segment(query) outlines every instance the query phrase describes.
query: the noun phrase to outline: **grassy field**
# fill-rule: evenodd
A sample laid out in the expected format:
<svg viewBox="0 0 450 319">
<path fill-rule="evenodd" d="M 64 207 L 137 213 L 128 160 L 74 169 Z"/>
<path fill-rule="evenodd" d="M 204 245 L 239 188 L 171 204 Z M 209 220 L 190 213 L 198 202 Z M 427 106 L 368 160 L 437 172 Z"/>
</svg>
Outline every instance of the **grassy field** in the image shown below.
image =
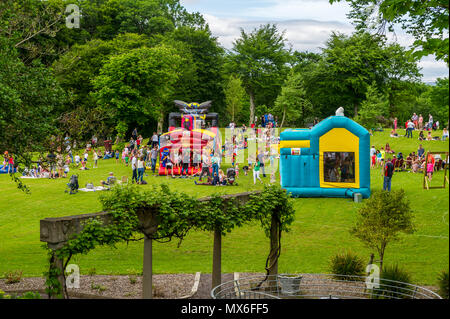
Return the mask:
<svg viewBox="0 0 450 319">
<path fill-rule="evenodd" d="M 17 189 L 9 176 L 0 175 L 0 276 L 9 271 L 22 270 L 25 276 L 41 276 L 47 267 L 46 253 L 39 239 L 39 220 L 48 217 L 57 217 L 96 212 L 101 209 L 98 199 L 99 193 L 80 193 L 70 196 L 64 192 L 68 179 L 52 180 L 26 180 L 32 194 L 27 195 Z M 355 221 L 357 205 L 348 199 L 295 199 L 296 217 L 291 232 L 282 236 L 282 251 L 279 264 L 279 272 L 327 273 L 330 257 L 343 250 L 351 249 L 368 261 L 371 252 L 348 232 Z M 422 188 L 422 174 L 403 172 L 394 174 L 392 189 L 404 188 L 415 214 L 417 233 L 403 236 L 401 241 L 392 244 L 386 249 L 385 264 L 399 263 L 410 272 L 415 283 L 425 285 L 435 285 L 438 274 L 449 267 L 449 188 L 427 191 Z M 211 272 L 213 235 L 206 232 L 191 232 L 178 249 L 177 242 L 154 245 L 154 273 L 178 273 Z M 223 272 L 264 272 L 265 259 L 268 253 L 269 243 L 258 223 L 254 223 L 235 230 L 223 239 Z M 119 244 L 117 248 L 101 247 L 86 255 L 74 257 L 72 261 L 80 266 L 81 273 L 114 274 L 140 273 L 142 266 L 143 243 Z M 171 188 L 201 197 L 217 192 L 244 192 L 262 188 L 261 183 L 254 186 L 251 175 L 246 177 L 241 173 L 238 180 L 239 187 L 213 187 L 195 186 L 193 179 L 171 179 L 149 175 L 146 179 L 150 184 L 168 183 Z M 407 154 L 418 149 L 419 142 L 428 151 L 449 151 L 449 143 L 440 141 L 421 142 L 416 139 L 397 138 L 392 140 L 387 132 L 376 132 L 372 139 L 372 144 L 379 148 L 389 142 L 393 150 Z M 131 169 L 112 160 L 100 161 L 99 168 L 93 169 L 90 161 L 88 171 L 78 171 L 81 186 L 92 181 L 96 186 L 111 170 L 119 177 L 126 175 L 131 177 Z M 371 173 L 373 191 L 382 188 L 382 177 L 379 169 L 374 169 Z M 442 171 L 434 176 L 433 185 L 441 185 L 444 177 Z M 441 136 L 442 132 L 435 132 L 435 136 Z M 269 182 L 269 176 L 264 181 Z"/>
</svg>

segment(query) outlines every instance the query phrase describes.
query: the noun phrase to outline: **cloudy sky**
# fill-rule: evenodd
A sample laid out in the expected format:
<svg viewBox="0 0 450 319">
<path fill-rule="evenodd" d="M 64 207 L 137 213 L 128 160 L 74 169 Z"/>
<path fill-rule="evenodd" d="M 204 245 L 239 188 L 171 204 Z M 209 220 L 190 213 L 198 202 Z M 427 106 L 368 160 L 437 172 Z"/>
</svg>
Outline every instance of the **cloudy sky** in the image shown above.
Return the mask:
<svg viewBox="0 0 450 319">
<path fill-rule="evenodd" d="M 203 14 L 209 24 L 214 36 L 218 37 L 220 43 L 227 49 L 231 49 L 233 41 L 240 36 L 240 27 L 248 32 L 262 24 L 271 23 L 276 23 L 280 30 L 284 30 L 289 43 L 295 49 L 301 51 L 320 52 L 320 47 L 323 47 L 331 32 L 335 31 L 350 35 L 355 30 L 346 15 L 350 11 L 350 7 L 344 2 L 331 5 L 328 0 L 181 0 L 182 4 L 190 11 L 197 11 Z M 439 77 L 448 77 L 449 71 L 446 64 L 435 60 L 433 55 L 422 59 L 420 63 L 424 82 L 433 82 Z M 405 47 L 411 45 L 413 39 L 399 28 L 395 38 L 390 36 L 391 41 L 396 41 Z"/>
</svg>

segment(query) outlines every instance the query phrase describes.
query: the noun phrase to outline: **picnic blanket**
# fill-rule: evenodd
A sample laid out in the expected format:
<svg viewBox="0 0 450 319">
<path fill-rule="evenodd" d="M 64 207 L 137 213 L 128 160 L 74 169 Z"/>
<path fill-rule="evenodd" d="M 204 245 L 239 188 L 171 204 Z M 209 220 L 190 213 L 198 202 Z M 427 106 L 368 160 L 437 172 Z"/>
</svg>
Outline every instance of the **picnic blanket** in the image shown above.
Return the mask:
<svg viewBox="0 0 450 319">
<path fill-rule="evenodd" d="M 25 179 L 47 179 L 50 177 L 40 177 L 24 176 L 20 176 L 20 178 Z"/>
<path fill-rule="evenodd" d="M 94 189 L 80 188 L 79 191 L 86 192 L 103 191 L 108 190 L 110 189 L 102 186 L 96 186 L 98 187 L 94 187 Z"/>
</svg>

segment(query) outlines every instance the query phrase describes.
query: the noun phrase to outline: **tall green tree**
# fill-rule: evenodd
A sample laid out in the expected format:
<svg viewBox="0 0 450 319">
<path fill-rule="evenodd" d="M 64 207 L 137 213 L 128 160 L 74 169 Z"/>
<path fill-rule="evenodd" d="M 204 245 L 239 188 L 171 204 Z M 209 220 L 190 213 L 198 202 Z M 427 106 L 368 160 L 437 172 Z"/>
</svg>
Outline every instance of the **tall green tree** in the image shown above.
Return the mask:
<svg viewBox="0 0 450 319">
<path fill-rule="evenodd" d="M 386 26 L 392 31 L 394 24 L 400 24 L 405 31 L 413 36 L 415 40 L 414 45 L 418 57 L 435 54 L 437 59 L 446 61 L 449 64 L 449 40 L 448 36 L 449 22 L 449 4 L 448 0 L 432 0 L 428 1 L 416 0 L 408 0 L 404 1 L 392 0 L 344 0 L 350 3 L 352 10 L 348 17 L 354 20 L 358 29 L 363 29 L 367 30 L 374 29 L 379 33 L 385 33 Z M 332 3 L 343 1 L 341 0 L 328 0 Z"/>
<path fill-rule="evenodd" d="M 250 98 L 250 116 L 249 125 L 255 122 L 255 107 L 258 96 L 263 97 L 264 101 L 260 101 L 260 104 L 272 105 L 275 100 L 280 90 L 288 71 L 286 64 L 289 60 L 289 52 L 286 48 L 286 41 L 284 33 L 280 33 L 276 25 L 263 25 L 249 33 L 247 33 L 241 28 L 241 36 L 233 44 L 233 48 L 229 55 L 226 68 L 229 73 L 237 74 L 242 80 L 245 89 Z"/>
<path fill-rule="evenodd" d="M 388 105 L 388 98 L 383 94 L 378 91 L 376 84 L 368 87 L 366 94 L 366 100 L 363 101 L 358 115 L 353 119 L 357 122 L 363 126 L 368 129 L 373 129 L 378 127 L 380 123 L 383 123 L 383 116 L 387 116 L 385 115 L 388 114 L 389 103 Z"/>
<path fill-rule="evenodd" d="M 43 153 L 49 149 L 50 137 L 58 135 L 57 118 L 63 107 L 67 97 L 65 93 L 59 85 L 51 71 L 36 60 L 30 65 L 25 65 L 21 59 L 18 50 L 11 45 L 12 41 L 0 37 L 0 148 L 2 152 L 7 150 L 14 155 L 16 163 L 25 163 L 29 165 L 34 152 Z"/>
<path fill-rule="evenodd" d="M 242 81 L 237 77 L 231 75 L 226 86 L 225 90 L 224 90 L 227 108 L 228 113 L 231 114 L 231 118 L 232 122 L 235 122 L 235 115 L 241 111 L 242 107 L 242 102 L 244 97 L 246 93 L 242 86 Z"/>
<path fill-rule="evenodd" d="M 281 115 L 281 120 L 280 127 L 283 127 L 286 123 L 295 124 L 304 127 L 305 122 L 305 118 L 312 116 L 312 105 L 307 96 L 304 86 L 302 74 L 293 72 L 291 72 L 281 90 L 280 94 L 275 102 L 275 111 Z"/>
<path fill-rule="evenodd" d="M 152 119 L 158 121 L 158 131 L 162 133 L 165 114 L 165 107 L 174 91 L 174 86 L 179 77 L 178 68 L 184 61 L 172 47 L 161 45 L 151 48 L 142 47 L 120 55 L 111 57 L 103 67 L 98 77 L 92 81 L 95 89 L 94 96 L 99 106 L 111 113 L 115 122 L 123 121 L 129 123 L 136 121 L 139 125 L 144 125 Z"/>
<path fill-rule="evenodd" d="M 310 64 L 301 71 L 304 77 L 305 89 L 315 108 L 321 113 L 322 117 L 327 117 L 340 107 L 344 107 L 350 116 L 356 116 L 362 102 L 366 97 L 367 88 L 374 83 L 379 91 L 383 93 L 390 89 L 390 102 L 393 110 L 395 110 L 396 100 L 396 93 L 402 82 L 407 81 L 412 82 L 417 81 L 419 74 L 417 62 L 405 53 L 404 49 L 396 45 L 387 45 L 385 37 L 371 35 L 365 32 L 358 32 L 350 36 L 333 33 L 322 51 L 320 61 L 314 64 Z"/>
</svg>

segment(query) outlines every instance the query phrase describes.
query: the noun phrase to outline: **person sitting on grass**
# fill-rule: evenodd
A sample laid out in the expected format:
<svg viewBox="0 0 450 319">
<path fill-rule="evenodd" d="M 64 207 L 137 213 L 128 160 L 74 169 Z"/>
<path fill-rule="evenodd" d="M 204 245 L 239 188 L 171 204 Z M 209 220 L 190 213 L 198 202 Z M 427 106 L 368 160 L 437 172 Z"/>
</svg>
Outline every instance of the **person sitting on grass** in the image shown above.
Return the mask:
<svg viewBox="0 0 450 319">
<path fill-rule="evenodd" d="M 223 186 L 227 185 L 227 181 L 226 176 L 223 171 L 223 170 L 220 169 L 219 172 L 219 179 L 220 185 L 225 185 Z"/>
<path fill-rule="evenodd" d="M 113 173 L 114 172 L 110 172 L 108 177 L 106 181 L 103 180 L 99 183 L 103 186 L 111 186 L 115 184 L 117 180 Z"/>
<path fill-rule="evenodd" d="M 386 153 L 390 154 L 394 154 L 396 152 L 392 150 L 389 144 L 390 143 L 386 143 L 385 150 Z"/>
<path fill-rule="evenodd" d="M 419 134 L 418 140 L 423 141 L 425 140 L 424 134 L 422 129 Z"/>
<path fill-rule="evenodd" d="M 419 172 L 419 171 L 421 167 L 420 161 L 417 157 L 417 159 L 413 160 L 411 167 L 411 172 L 415 173 Z"/>
<path fill-rule="evenodd" d="M 219 186 L 221 185 L 219 176 L 218 175 L 216 171 L 214 174 L 214 176 L 212 181 L 212 185 L 215 186 Z"/>
<path fill-rule="evenodd" d="M 399 136 L 397 132 L 396 133 L 396 129 L 393 129 L 390 134 L 390 137 L 393 138 L 398 138 Z"/>
<path fill-rule="evenodd" d="M 427 135 L 426 141 L 427 140 L 428 141 L 432 141 L 433 139 L 431 132 L 430 130 Z"/>
<path fill-rule="evenodd" d="M 80 170 L 88 170 L 88 168 L 86 166 L 86 161 L 83 159 L 81 162 L 81 166 Z"/>
<path fill-rule="evenodd" d="M 195 185 L 211 186 L 213 182 L 213 179 L 209 176 L 207 176 L 207 182 L 205 183 L 200 183 L 196 181 L 194 181 Z"/>
<path fill-rule="evenodd" d="M 412 153 L 410 153 L 407 157 L 405 163 L 404 167 L 406 168 L 404 169 L 408 169 L 412 168 L 413 160 Z"/>
</svg>

